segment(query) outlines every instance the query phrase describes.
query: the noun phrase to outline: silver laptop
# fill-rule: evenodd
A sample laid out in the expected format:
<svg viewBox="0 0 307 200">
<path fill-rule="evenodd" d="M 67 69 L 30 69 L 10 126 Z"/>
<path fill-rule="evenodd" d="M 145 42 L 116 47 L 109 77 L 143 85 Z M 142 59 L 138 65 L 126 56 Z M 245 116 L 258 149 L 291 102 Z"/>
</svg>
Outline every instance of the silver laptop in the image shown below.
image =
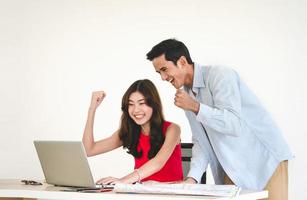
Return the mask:
<svg viewBox="0 0 307 200">
<path fill-rule="evenodd" d="M 91 188 L 103 188 L 104 186 L 100 185 L 96 185 L 93 179 L 92 175 L 87 159 L 86 153 L 82 142 L 78 141 L 40 141 L 36 140 L 34 143 L 44 174 L 47 183 L 59 186 L 69 186 Z"/>
</svg>

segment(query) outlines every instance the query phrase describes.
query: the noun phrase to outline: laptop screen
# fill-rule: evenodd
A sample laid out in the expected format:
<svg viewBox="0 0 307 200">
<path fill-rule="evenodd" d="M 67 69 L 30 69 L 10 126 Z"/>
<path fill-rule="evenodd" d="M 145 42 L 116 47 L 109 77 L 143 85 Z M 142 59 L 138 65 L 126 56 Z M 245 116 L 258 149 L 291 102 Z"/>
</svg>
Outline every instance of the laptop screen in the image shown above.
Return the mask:
<svg viewBox="0 0 307 200">
<path fill-rule="evenodd" d="M 81 141 L 43 141 L 35 140 L 34 143 L 44 174 L 47 183 L 60 186 L 88 187 L 92 188 L 96 187 L 87 159 L 84 147 Z"/>
</svg>

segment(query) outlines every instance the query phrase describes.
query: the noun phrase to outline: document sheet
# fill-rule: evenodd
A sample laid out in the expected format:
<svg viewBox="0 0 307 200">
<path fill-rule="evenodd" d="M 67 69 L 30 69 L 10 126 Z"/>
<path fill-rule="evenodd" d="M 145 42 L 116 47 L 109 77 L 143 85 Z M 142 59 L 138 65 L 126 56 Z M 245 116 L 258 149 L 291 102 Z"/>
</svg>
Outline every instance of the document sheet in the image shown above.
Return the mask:
<svg viewBox="0 0 307 200">
<path fill-rule="evenodd" d="M 220 185 L 198 184 L 176 184 L 156 183 L 147 183 L 143 184 L 116 184 L 113 191 L 120 193 L 132 193 L 155 194 L 169 194 L 192 195 L 215 196 L 220 197 L 233 197 L 238 196 L 239 192 L 240 192 L 240 188 L 234 185 Z"/>
</svg>

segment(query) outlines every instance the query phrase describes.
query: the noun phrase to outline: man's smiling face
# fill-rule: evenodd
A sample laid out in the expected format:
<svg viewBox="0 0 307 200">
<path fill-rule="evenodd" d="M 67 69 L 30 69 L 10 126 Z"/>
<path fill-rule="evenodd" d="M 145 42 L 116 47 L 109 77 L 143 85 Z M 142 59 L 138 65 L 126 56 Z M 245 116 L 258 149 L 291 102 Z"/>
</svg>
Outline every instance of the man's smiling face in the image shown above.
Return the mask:
<svg viewBox="0 0 307 200">
<path fill-rule="evenodd" d="M 163 81 L 167 81 L 169 82 L 177 89 L 181 88 L 184 84 L 184 74 L 185 74 L 182 68 L 179 63 L 176 65 L 171 61 L 167 61 L 164 54 L 162 54 L 162 55 L 153 59 L 152 62 L 157 73 L 159 73 Z"/>
</svg>

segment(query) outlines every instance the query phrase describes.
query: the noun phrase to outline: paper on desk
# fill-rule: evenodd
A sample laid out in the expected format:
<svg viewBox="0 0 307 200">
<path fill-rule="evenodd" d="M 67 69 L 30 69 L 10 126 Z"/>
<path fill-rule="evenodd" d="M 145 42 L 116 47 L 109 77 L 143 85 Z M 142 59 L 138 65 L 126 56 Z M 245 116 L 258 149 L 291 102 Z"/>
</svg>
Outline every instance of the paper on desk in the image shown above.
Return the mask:
<svg viewBox="0 0 307 200">
<path fill-rule="evenodd" d="M 163 183 L 141 184 L 120 184 L 115 184 L 114 191 L 120 193 L 130 193 L 165 194 L 170 194 L 193 195 L 215 196 L 226 197 L 232 197 L 237 196 L 240 190 L 238 186 L 232 185 L 220 185 L 198 184 L 167 184 Z"/>
</svg>

